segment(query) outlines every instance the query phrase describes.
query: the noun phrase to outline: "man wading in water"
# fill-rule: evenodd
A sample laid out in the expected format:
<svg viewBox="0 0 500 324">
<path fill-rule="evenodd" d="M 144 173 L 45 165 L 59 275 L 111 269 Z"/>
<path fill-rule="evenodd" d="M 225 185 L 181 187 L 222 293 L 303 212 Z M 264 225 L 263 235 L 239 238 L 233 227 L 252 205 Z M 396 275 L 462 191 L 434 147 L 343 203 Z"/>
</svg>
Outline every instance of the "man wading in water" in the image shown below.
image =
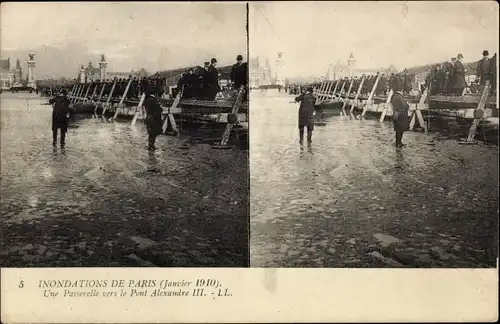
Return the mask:
<svg viewBox="0 0 500 324">
<path fill-rule="evenodd" d="M 147 114 L 146 121 L 147 128 L 149 137 L 148 138 L 148 150 L 152 151 L 156 150 L 155 141 L 157 136 L 162 133 L 162 112 L 163 110 L 158 101 L 152 89 L 148 89 L 147 95 L 144 101 L 144 106 Z"/>
<path fill-rule="evenodd" d="M 404 146 L 402 142 L 403 133 L 409 129 L 409 120 L 408 115 L 409 105 L 404 99 L 401 93 L 402 89 L 402 84 L 399 82 L 395 82 L 393 90 L 394 90 L 394 94 L 392 95 L 391 102 L 393 109 L 393 113 L 392 118 L 394 125 L 394 129 L 396 133 L 396 147 L 402 147 Z"/>
<path fill-rule="evenodd" d="M 53 142 L 52 144 L 55 148 L 57 144 L 57 137 L 58 129 L 62 130 L 61 131 L 60 144 L 62 148 L 65 146 L 65 139 L 67 131 L 68 125 L 68 115 L 71 111 L 69 107 L 70 103 L 67 97 L 67 91 L 62 89 L 62 92 L 55 97 L 49 100 L 49 104 L 53 104 L 52 124 L 53 138 Z"/>
<path fill-rule="evenodd" d="M 295 102 L 300 102 L 299 115 L 299 131 L 300 139 L 299 141 L 301 145 L 303 144 L 304 134 L 304 127 L 307 127 L 307 140 L 309 145 L 312 141 L 312 134 L 314 127 L 314 106 L 316 99 L 313 94 L 313 88 L 308 86 L 306 92 L 295 98 Z"/>
</svg>

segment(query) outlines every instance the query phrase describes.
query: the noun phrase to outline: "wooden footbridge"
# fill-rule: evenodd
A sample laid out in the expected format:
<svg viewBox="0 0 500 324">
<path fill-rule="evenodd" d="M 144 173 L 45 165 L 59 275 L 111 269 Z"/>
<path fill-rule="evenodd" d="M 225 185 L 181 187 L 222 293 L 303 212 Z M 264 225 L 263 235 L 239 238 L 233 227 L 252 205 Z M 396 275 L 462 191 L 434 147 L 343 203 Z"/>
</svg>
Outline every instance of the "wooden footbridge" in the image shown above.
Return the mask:
<svg viewBox="0 0 500 324">
<path fill-rule="evenodd" d="M 226 99 L 213 101 L 181 99 L 183 91 L 179 91 L 176 97 L 172 99 L 160 98 L 159 102 L 163 109 L 164 120 L 163 125 L 164 134 L 177 136 L 179 131 L 176 119 L 185 119 L 208 123 L 226 124 L 225 130 L 220 141 L 213 147 L 218 148 L 228 148 L 229 138 L 234 127 L 238 127 L 248 133 L 248 101 L 244 101 L 245 90 L 243 86 L 236 91 L 236 97 L 230 101 Z M 146 116 L 143 104 L 145 97 L 145 93 L 140 94 L 139 99 L 126 99 L 131 87 L 132 78 L 128 79 L 126 87 L 122 94 L 115 95 L 118 80 L 115 78 L 108 95 L 104 95 L 104 91 L 107 85 L 106 83 L 83 83 L 74 85 L 68 95 L 76 114 L 92 114 L 109 121 L 113 121 L 120 117 L 131 118 L 131 125 L 135 125 L 138 119 L 144 120 Z"/>
<path fill-rule="evenodd" d="M 466 119 L 471 123 L 468 137 L 465 142 L 469 143 L 474 142 L 477 126 L 481 124 L 492 124 L 498 127 L 498 108 L 496 102 L 496 96 L 490 96 L 491 86 L 488 80 L 480 95 L 444 96 L 429 96 L 427 89 L 420 96 L 406 96 L 405 98 L 409 105 L 410 125 L 410 129 L 414 130 L 417 124 L 427 133 L 429 129 L 429 120 L 431 116 L 442 116 Z M 380 115 L 379 121 L 383 122 L 387 116 L 392 116 L 393 111 L 390 102 L 394 90 L 391 90 L 383 96 L 374 96 L 381 76 L 378 73 L 370 92 L 364 94 L 360 93 L 367 76 L 362 75 L 357 89 L 353 89 L 354 79 L 334 81 L 324 81 L 313 90 L 316 98 L 316 105 L 319 111 L 331 110 L 336 111 L 341 115 L 350 116 L 356 119 L 364 118 L 367 113 Z M 427 118 L 427 123 L 424 119 L 424 114 Z"/>
</svg>

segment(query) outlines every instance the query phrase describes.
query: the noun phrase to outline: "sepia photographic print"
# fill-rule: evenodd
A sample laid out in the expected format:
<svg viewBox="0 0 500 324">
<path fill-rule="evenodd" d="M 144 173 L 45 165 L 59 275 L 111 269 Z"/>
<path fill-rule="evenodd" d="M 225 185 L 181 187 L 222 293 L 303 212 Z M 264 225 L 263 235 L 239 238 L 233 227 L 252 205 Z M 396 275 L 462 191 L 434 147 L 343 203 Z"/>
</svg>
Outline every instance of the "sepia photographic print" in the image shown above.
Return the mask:
<svg viewBox="0 0 500 324">
<path fill-rule="evenodd" d="M 3 2 L 0 7 L 0 323 L 63 323 L 434 322 L 498 322 L 498 85 L 499 5 L 493 1 L 301 1 L 145 2 Z"/>
<path fill-rule="evenodd" d="M 448 268 L 496 268 L 498 253 L 498 114 L 497 98 L 498 3 L 492 2 L 411 2 L 251 2 L 249 9 L 251 116 L 250 147 L 251 177 L 251 267 Z"/>
<path fill-rule="evenodd" d="M 1 6 L 1 151 L 0 264 L 4 267 L 112 267 L 116 266 L 203 267 L 248 267 L 248 174 L 247 25 L 247 3 L 116 3 L 112 2 L 56 3 L 10 3 Z"/>
</svg>

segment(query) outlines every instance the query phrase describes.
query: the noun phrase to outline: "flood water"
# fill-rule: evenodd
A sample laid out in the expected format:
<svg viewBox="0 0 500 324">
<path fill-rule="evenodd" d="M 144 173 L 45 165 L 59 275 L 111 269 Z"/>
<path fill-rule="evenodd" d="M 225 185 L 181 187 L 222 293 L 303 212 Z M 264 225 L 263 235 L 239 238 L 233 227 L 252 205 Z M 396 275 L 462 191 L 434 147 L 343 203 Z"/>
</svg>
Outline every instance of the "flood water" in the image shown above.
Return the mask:
<svg viewBox="0 0 500 324">
<path fill-rule="evenodd" d="M 4 266 L 134 266 L 139 265 L 162 266 L 245 266 L 248 262 L 248 150 L 216 150 L 204 143 L 185 145 L 186 137 L 158 136 L 157 143 L 158 151 L 150 153 L 146 150 L 147 136 L 144 124 L 140 120 L 133 128 L 128 121 L 111 122 L 99 118 L 79 117 L 68 131 L 65 149 L 51 147 L 51 106 L 44 105 L 48 100 L 35 95 L 6 93 L 1 95 L 1 158 L 0 263 Z"/>
<path fill-rule="evenodd" d="M 256 267 L 495 267 L 497 254 L 498 202 L 498 147 L 482 144 L 467 146 L 459 145 L 456 140 L 447 140 L 417 132 L 406 132 L 402 141 L 408 145 L 400 150 L 394 147 L 394 133 L 390 123 L 380 123 L 376 120 L 351 120 L 348 116 L 328 117 L 326 126 L 315 126 L 312 146 L 299 146 L 297 125 L 298 103 L 292 103 L 294 97 L 283 93 L 257 90 L 251 93 L 250 129 L 251 217 L 251 266 Z"/>
</svg>

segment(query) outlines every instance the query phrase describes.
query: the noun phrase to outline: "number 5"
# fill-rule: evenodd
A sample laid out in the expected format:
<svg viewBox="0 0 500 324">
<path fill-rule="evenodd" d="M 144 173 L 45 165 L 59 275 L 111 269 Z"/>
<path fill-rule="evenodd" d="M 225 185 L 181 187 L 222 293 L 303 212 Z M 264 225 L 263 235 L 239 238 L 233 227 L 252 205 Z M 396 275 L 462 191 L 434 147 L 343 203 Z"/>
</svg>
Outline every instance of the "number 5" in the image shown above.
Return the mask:
<svg viewBox="0 0 500 324">
<path fill-rule="evenodd" d="M 25 281 L 21 280 L 20 279 L 19 288 L 23 288 L 24 286 L 24 282 Z"/>
</svg>

